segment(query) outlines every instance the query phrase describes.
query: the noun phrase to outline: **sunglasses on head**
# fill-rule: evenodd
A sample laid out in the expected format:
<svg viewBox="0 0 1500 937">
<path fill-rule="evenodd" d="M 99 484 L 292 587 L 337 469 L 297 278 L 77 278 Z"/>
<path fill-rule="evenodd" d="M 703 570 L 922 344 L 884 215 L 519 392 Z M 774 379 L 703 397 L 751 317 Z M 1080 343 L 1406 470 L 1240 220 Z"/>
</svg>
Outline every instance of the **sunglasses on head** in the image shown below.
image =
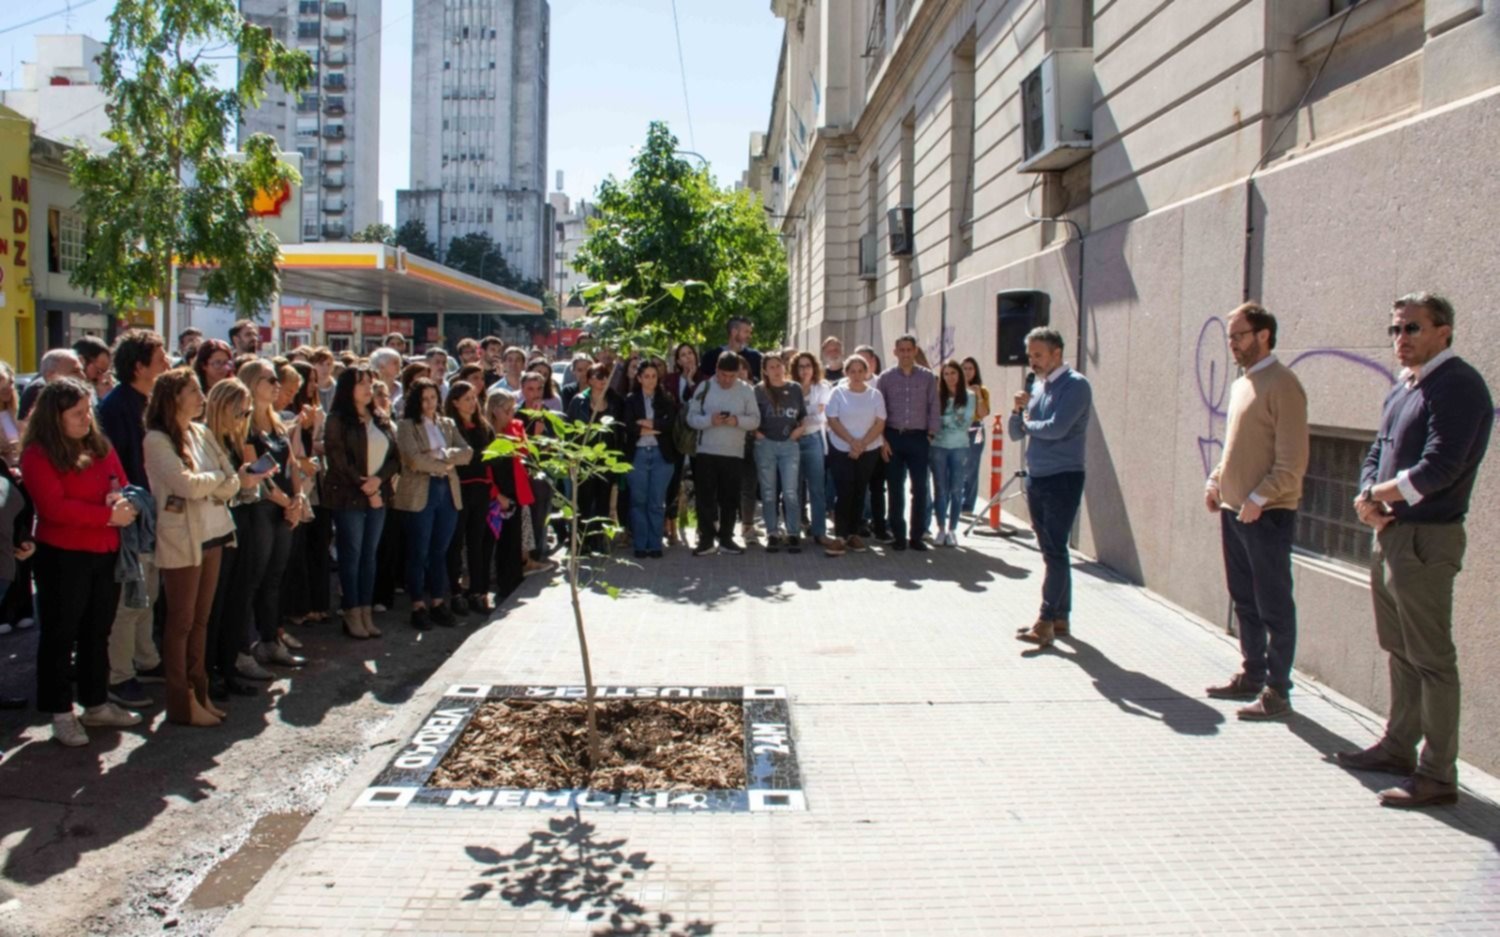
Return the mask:
<svg viewBox="0 0 1500 937">
<path fill-rule="evenodd" d="M 1398 337 L 1403 333 L 1409 336 L 1414 336 L 1420 333 L 1423 329 L 1423 324 L 1416 322 L 1409 322 L 1402 324 L 1393 324 L 1387 327 L 1387 335 L 1392 338 Z"/>
</svg>

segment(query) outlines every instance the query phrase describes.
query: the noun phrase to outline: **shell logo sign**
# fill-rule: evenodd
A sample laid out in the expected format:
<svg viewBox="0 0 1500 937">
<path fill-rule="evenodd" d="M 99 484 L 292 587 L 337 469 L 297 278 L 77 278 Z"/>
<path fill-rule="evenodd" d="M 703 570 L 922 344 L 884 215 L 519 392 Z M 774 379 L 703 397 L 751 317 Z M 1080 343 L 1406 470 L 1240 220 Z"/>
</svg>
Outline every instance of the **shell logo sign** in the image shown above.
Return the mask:
<svg viewBox="0 0 1500 937">
<path fill-rule="evenodd" d="M 292 190 L 290 184 L 284 182 L 279 189 L 273 193 L 259 190 L 255 193 L 252 203 L 251 214 L 256 217 L 281 217 L 283 206 L 292 198 Z"/>
</svg>

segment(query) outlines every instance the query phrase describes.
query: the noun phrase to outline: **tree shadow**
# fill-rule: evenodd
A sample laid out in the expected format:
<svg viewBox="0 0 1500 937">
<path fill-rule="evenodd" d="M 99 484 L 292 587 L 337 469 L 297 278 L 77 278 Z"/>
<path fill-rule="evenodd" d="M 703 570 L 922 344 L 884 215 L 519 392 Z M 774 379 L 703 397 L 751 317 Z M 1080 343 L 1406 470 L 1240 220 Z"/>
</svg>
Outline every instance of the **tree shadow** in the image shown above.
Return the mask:
<svg viewBox="0 0 1500 937">
<path fill-rule="evenodd" d="M 750 547 L 743 556 L 692 557 L 686 547 L 671 551 L 665 560 L 646 561 L 646 565 L 617 566 L 609 583 L 627 593 L 645 593 L 710 612 L 739 597 L 784 603 L 799 594 L 820 591 L 826 583 L 870 581 L 909 591 L 934 586 L 952 586 L 977 595 L 1001 579 L 1018 580 L 1029 578 L 1033 571 L 1006 562 L 1002 557 L 980 550 L 930 547 L 925 551 L 893 551 L 889 545 L 872 543 L 868 552 L 826 557 L 822 548 L 804 543 L 801 554 L 769 553 L 760 547 Z"/>
<path fill-rule="evenodd" d="M 1065 636 L 1058 639 L 1073 650 L 1065 652 L 1057 646 L 1023 652 L 1028 657 L 1052 654 L 1069 660 L 1081 668 L 1093 679 L 1096 690 L 1127 714 L 1158 721 L 1179 734 L 1201 736 L 1216 735 L 1225 718 L 1219 710 L 1144 673 L 1123 668 L 1112 662 L 1093 646 L 1076 638 Z"/>
<path fill-rule="evenodd" d="M 697 920 L 677 926 L 672 914 L 653 912 L 625 894 L 635 879 L 654 865 L 643 852 L 625 853 L 626 839 L 604 839 L 597 837 L 597 827 L 576 815 L 549 819 L 547 829 L 532 832 L 526 842 L 509 854 L 488 847 L 468 846 L 465 851 L 473 861 L 490 866 L 479 875 L 497 880 L 472 884 L 463 901 L 479 901 L 492 893 L 516 909 L 540 904 L 574 913 L 587 910 L 587 921 L 600 923 L 591 937 L 634 937 L 638 935 L 667 935 L 671 937 L 702 937 L 713 933 L 714 924 Z"/>
<path fill-rule="evenodd" d="M 1487 842 L 1500 852 L 1500 806 L 1478 794 L 1465 789 L 1457 805 L 1412 811 L 1442 823 L 1454 830 Z M 1338 765 L 1334 757 L 1339 752 L 1355 751 L 1365 747 L 1346 738 L 1298 712 L 1294 712 L 1286 724 L 1290 732 L 1322 755 L 1325 762 L 1346 772 L 1373 794 L 1393 786 L 1400 780 L 1396 775 L 1348 770 Z"/>
</svg>

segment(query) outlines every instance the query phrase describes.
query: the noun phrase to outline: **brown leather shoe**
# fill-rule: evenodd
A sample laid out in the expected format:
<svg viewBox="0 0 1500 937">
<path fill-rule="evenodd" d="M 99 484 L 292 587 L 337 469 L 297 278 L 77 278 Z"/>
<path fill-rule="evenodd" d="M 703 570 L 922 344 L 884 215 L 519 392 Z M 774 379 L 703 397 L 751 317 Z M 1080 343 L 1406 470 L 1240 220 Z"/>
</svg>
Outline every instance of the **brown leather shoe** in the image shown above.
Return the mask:
<svg viewBox="0 0 1500 937">
<path fill-rule="evenodd" d="M 1254 700 L 1264 688 L 1264 684 L 1252 682 L 1244 673 L 1238 673 L 1225 684 L 1206 688 L 1206 692 L 1209 697 L 1219 699 L 1242 700 Z"/>
<path fill-rule="evenodd" d="M 1387 807 L 1408 809 L 1457 804 L 1459 797 L 1457 784 L 1441 782 L 1418 774 L 1414 774 L 1393 787 L 1380 792 L 1380 805 Z"/>
<path fill-rule="evenodd" d="M 1040 619 L 1029 629 L 1016 634 L 1017 639 L 1029 643 L 1035 644 L 1042 648 L 1051 647 L 1054 641 L 1055 635 L 1054 622 L 1050 620 Z"/>
<path fill-rule="evenodd" d="M 1051 619 L 1055 637 L 1056 636 L 1060 637 L 1069 635 L 1069 622 L 1065 619 Z M 1034 626 L 1024 626 L 1017 629 L 1017 635 L 1023 635 L 1032 631 Z"/>
<path fill-rule="evenodd" d="M 1287 718 L 1293 711 L 1289 698 L 1273 688 L 1265 686 L 1254 703 L 1237 710 L 1237 718 L 1246 721 L 1267 721 Z"/>
<path fill-rule="evenodd" d="M 1415 762 L 1403 760 L 1389 754 L 1381 745 L 1377 744 L 1365 750 L 1353 752 L 1340 752 L 1335 755 L 1335 761 L 1342 767 L 1352 770 L 1388 773 L 1406 777 L 1415 774 L 1416 768 Z"/>
</svg>

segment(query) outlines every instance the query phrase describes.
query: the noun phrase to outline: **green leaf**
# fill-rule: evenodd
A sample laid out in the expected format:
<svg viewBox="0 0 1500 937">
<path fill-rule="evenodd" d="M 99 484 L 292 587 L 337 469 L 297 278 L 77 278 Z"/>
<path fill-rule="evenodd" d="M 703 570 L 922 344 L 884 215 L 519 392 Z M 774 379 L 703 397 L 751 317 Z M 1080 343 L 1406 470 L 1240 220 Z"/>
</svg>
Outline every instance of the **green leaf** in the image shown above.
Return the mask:
<svg viewBox="0 0 1500 937">
<path fill-rule="evenodd" d="M 620 587 L 606 584 L 604 586 L 604 590 L 610 599 L 618 599 L 621 593 Z"/>
</svg>

